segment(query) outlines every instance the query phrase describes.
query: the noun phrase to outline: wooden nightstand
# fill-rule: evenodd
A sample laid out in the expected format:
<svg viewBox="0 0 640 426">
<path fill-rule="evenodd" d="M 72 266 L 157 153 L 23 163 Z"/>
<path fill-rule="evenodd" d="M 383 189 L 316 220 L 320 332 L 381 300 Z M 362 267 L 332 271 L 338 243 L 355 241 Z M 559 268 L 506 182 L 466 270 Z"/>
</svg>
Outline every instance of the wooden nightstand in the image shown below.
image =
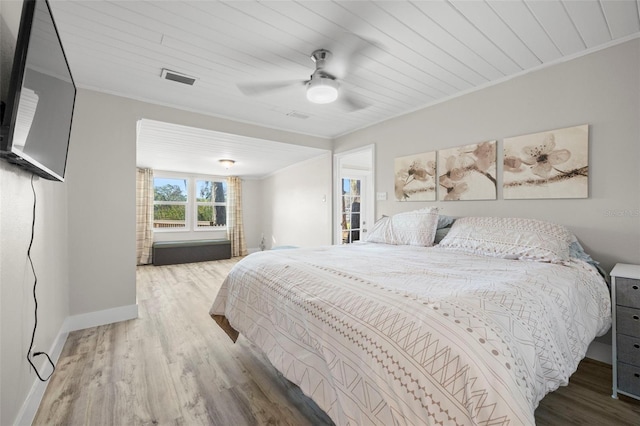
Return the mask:
<svg viewBox="0 0 640 426">
<path fill-rule="evenodd" d="M 612 335 L 613 399 L 620 393 L 640 400 L 640 265 L 622 264 L 617 264 L 611 272 L 612 288 Z"/>
</svg>

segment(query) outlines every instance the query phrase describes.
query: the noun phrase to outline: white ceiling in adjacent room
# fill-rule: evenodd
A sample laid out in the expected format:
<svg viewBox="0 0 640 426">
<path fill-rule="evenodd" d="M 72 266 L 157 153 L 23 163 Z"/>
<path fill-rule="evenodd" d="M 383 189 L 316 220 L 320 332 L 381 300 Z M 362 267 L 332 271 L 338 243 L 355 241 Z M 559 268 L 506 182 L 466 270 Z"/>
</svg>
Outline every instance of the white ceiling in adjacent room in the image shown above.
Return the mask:
<svg viewBox="0 0 640 426">
<path fill-rule="evenodd" d="M 251 178 L 261 178 L 297 163 L 328 154 L 330 151 L 321 149 L 290 144 L 185 126 L 152 120 L 144 119 L 138 122 L 137 153 L 137 166 L 158 170 L 220 176 L 235 175 Z M 223 159 L 232 159 L 235 163 L 229 170 L 219 163 Z"/>
</svg>

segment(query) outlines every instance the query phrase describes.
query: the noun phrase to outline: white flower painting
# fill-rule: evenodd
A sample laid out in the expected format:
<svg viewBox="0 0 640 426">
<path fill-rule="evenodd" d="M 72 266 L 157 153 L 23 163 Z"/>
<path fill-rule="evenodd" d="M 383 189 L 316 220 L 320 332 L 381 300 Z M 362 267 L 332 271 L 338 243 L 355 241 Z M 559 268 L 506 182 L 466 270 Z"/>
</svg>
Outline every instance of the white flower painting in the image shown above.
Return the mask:
<svg viewBox="0 0 640 426">
<path fill-rule="evenodd" d="M 496 140 L 438 151 L 438 199 L 446 201 L 471 200 L 495 200 L 497 196 L 496 167 Z"/>
<path fill-rule="evenodd" d="M 588 198 L 588 125 L 582 125 L 568 128 L 554 130 L 504 139 L 503 180 L 503 199 Z"/>
<path fill-rule="evenodd" d="M 396 201 L 436 201 L 435 173 L 436 167 L 436 151 L 395 158 L 394 164 L 395 176 L 394 190 Z"/>
</svg>

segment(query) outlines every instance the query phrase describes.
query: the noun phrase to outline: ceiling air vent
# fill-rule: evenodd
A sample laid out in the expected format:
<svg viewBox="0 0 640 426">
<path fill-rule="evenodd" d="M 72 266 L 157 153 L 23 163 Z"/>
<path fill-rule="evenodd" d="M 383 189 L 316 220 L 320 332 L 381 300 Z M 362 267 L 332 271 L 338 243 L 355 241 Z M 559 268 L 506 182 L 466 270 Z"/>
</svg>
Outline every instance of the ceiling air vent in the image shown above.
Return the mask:
<svg viewBox="0 0 640 426">
<path fill-rule="evenodd" d="M 162 70 L 161 77 L 165 79 L 188 85 L 192 86 L 197 79 L 193 77 L 180 73 L 163 68 Z"/>
</svg>

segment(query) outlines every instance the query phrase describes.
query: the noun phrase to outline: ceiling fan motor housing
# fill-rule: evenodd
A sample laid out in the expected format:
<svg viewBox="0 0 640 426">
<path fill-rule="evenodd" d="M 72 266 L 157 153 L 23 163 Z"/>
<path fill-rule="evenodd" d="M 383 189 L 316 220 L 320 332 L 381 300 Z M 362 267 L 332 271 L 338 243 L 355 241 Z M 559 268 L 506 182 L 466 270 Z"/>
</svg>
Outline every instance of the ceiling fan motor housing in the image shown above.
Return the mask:
<svg viewBox="0 0 640 426">
<path fill-rule="evenodd" d="M 316 70 L 320 70 L 324 68 L 326 61 L 331 57 L 332 53 L 329 51 L 325 49 L 319 49 L 314 51 L 311 55 L 311 59 L 313 60 L 316 65 Z"/>
</svg>

